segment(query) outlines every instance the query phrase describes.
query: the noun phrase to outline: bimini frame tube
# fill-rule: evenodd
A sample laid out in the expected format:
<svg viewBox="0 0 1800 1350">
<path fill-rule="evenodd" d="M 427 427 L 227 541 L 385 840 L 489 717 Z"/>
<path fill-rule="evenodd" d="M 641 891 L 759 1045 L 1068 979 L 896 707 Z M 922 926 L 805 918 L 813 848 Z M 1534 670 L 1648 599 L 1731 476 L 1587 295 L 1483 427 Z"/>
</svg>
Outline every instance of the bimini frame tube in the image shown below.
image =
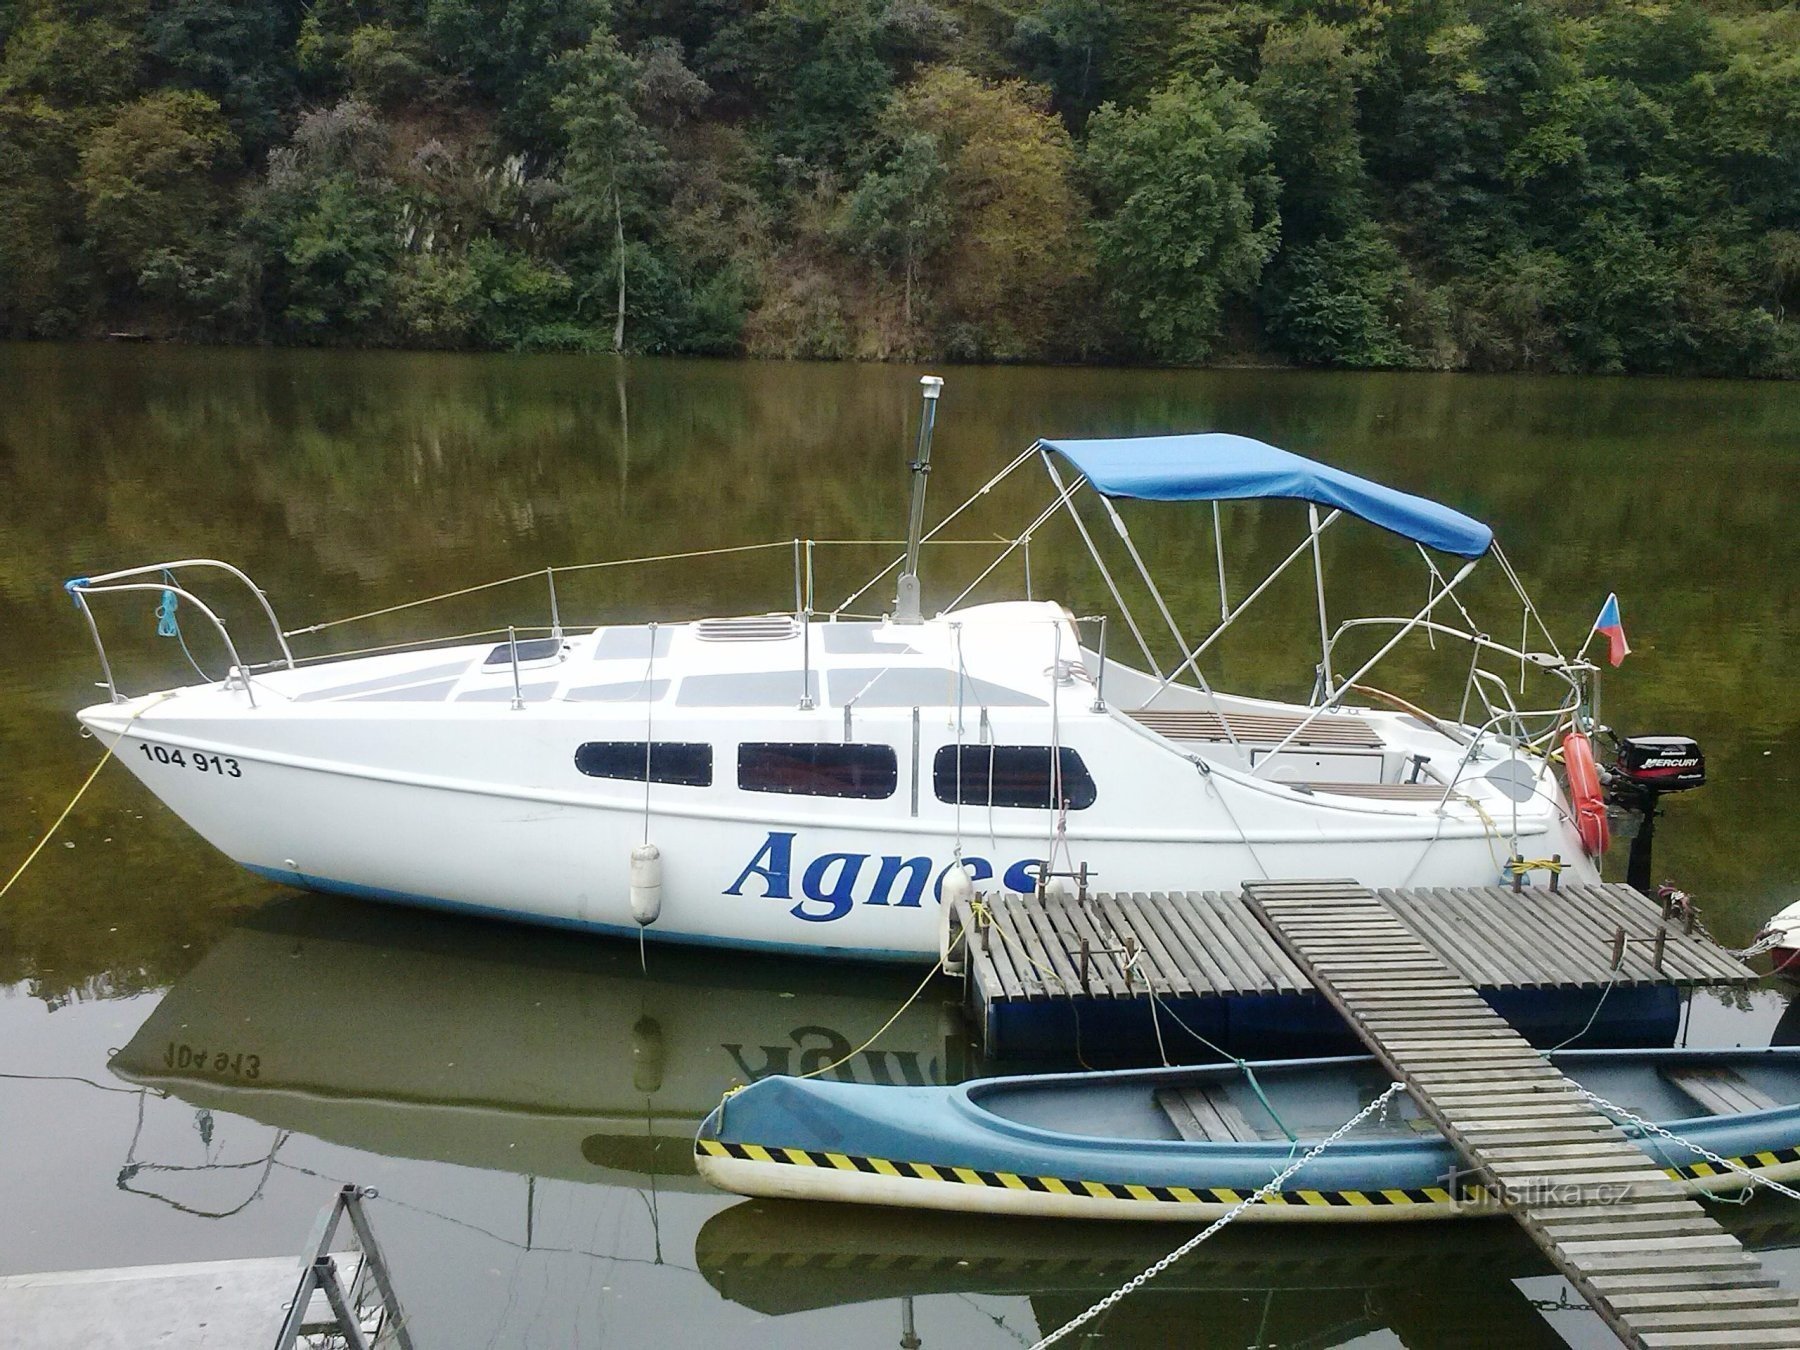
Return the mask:
<svg viewBox="0 0 1800 1350">
<path fill-rule="evenodd" d="M 1101 556 L 1073 501 L 1073 490 L 1065 490 L 1063 480 L 1051 459 L 1049 448 L 1039 445 L 1043 464 L 1071 518 L 1082 538 L 1113 599 L 1150 667 L 1153 674 L 1162 677 L 1162 671 L 1129 607 L 1123 599 L 1111 573 Z M 1180 666 L 1167 679 L 1173 679 Z"/>
<path fill-rule="evenodd" d="M 1311 546 L 1317 534 L 1332 526 L 1343 514 L 1342 510 L 1334 509 L 1318 523 L 1316 532 L 1311 530 L 1277 566 L 1195 648 L 1185 654 L 1182 663 L 1166 676 L 1145 702 L 1146 707 L 1165 691 L 1183 668 L 1195 661 L 1299 558 L 1305 554 Z"/>
<path fill-rule="evenodd" d="M 1273 763 L 1276 755 L 1292 743 L 1317 718 L 1342 701 L 1345 694 L 1355 685 L 1411 632 L 1429 619 L 1432 612 L 1442 601 L 1451 597 L 1455 588 L 1473 571 L 1480 559 L 1470 559 L 1443 587 L 1372 656 L 1277 743 L 1267 751 L 1257 766 L 1250 770 L 1253 777 L 1263 764 Z"/>
<path fill-rule="evenodd" d="M 940 376 L 921 376 L 923 403 L 915 461 L 910 465 L 913 477 L 905 562 L 898 583 L 894 618 L 896 622 L 914 624 L 922 622 L 919 586 L 917 572 L 923 525 L 926 488 L 937 404 L 944 382 Z"/>
</svg>

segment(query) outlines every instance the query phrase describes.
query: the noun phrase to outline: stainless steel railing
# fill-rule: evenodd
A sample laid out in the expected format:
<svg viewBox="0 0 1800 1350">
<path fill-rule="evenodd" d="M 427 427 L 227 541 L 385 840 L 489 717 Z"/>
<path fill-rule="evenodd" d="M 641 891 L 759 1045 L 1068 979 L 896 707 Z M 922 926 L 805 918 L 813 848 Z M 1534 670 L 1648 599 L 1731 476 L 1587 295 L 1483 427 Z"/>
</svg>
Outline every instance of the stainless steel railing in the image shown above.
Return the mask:
<svg viewBox="0 0 1800 1350">
<path fill-rule="evenodd" d="M 240 682 L 254 708 L 255 696 L 250 679 L 250 667 L 244 662 L 228 628 L 220 616 L 197 595 L 173 581 L 179 570 L 205 568 L 221 571 L 240 581 L 259 603 L 282 654 L 281 664 L 295 669 L 295 660 L 274 610 L 265 593 L 239 568 L 215 559 L 186 558 L 69 579 L 63 587 L 83 615 L 96 648 L 111 702 L 122 701 L 103 639 L 89 601 L 90 596 L 134 592 L 167 592 L 188 602 L 212 624 L 227 651 L 229 666 L 224 683 L 228 687 Z M 162 578 L 155 581 L 131 580 L 147 576 Z"/>
</svg>

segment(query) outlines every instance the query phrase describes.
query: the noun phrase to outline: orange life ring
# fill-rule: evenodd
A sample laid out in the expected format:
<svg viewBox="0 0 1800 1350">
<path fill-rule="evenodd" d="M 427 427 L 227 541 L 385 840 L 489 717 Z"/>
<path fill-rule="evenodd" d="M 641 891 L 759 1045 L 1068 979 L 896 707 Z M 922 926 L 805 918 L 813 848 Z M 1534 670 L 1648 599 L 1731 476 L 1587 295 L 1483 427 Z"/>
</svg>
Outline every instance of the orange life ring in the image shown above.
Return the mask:
<svg viewBox="0 0 1800 1350">
<path fill-rule="evenodd" d="M 1598 857 L 1610 846 L 1610 826 L 1597 768 L 1589 738 L 1583 733 L 1571 731 L 1563 740 L 1563 756 L 1580 839 L 1588 855 Z"/>
</svg>

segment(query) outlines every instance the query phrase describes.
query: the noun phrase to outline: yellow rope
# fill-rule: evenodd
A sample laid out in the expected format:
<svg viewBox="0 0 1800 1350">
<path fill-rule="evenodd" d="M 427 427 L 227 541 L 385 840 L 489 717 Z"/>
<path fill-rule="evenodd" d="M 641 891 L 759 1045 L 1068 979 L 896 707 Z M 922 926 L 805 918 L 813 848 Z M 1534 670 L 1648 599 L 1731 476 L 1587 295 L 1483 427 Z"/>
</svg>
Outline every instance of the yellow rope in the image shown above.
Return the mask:
<svg viewBox="0 0 1800 1350">
<path fill-rule="evenodd" d="M 866 1050 L 878 1040 L 923 993 L 940 971 L 942 957 L 938 962 L 934 962 L 922 981 L 913 992 L 879 1029 L 860 1045 L 832 1063 L 796 1077 L 805 1079 L 821 1075 L 841 1066 Z M 949 955 L 963 938 L 963 933 L 959 930 L 945 955 Z"/>
<path fill-rule="evenodd" d="M 1457 798 L 1473 808 L 1478 814 L 1484 825 L 1484 839 L 1490 852 L 1490 857 L 1497 870 L 1504 875 L 1505 867 L 1494 848 L 1494 843 L 1504 838 L 1497 824 L 1481 802 L 1474 797 L 1461 794 L 1454 794 Z"/>
<path fill-rule="evenodd" d="M 4 898 L 62 825 L 110 759 L 133 723 L 149 709 L 173 694 L 165 693 L 158 698 L 140 708 L 125 724 L 119 735 L 105 751 L 102 757 L 47 831 L 0 889 L 0 898 Z"/>
<path fill-rule="evenodd" d="M 1021 960 L 1037 974 L 1042 982 L 1056 985 L 1067 996 L 1074 997 L 1074 990 L 1060 972 L 1053 968 L 1047 968 L 1033 957 L 1021 939 L 1004 924 L 995 912 L 977 898 L 973 903 L 973 910 L 977 916 L 984 917 L 989 925 L 998 931 L 1011 956 L 1016 962 Z"/>
<path fill-rule="evenodd" d="M 1524 875 L 1537 870 L 1544 870 L 1558 875 L 1569 865 L 1556 859 L 1548 858 L 1530 859 L 1516 858 L 1507 860 L 1504 870 L 1509 874 Z"/>
</svg>

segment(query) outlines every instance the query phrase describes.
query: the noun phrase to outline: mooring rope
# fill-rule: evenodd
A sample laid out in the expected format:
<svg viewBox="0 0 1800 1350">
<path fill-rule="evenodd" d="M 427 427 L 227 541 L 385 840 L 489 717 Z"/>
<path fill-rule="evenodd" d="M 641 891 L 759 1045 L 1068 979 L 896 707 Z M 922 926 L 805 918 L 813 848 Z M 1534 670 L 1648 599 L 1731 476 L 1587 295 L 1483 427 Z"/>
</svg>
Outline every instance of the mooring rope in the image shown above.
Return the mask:
<svg viewBox="0 0 1800 1350">
<path fill-rule="evenodd" d="M 0 899 L 5 896 L 38 856 L 65 821 L 108 762 L 135 721 L 151 708 L 174 694 L 170 690 L 149 701 L 128 719 L 115 739 L 43 836 L 0 888 Z"/>
<path fill-rule="evenodd" d="M 941 971 L 943 959 L 950 955 L 964 936 L 959 929 L 949 945 L 949 951 L 929 968 L 920 984 L 881 1026 L 860 1045 L 835 1061 L 803 1074 L 796 1076 L 801 1079 L 812 1078 L 838 1068 L 865 1051 L 893 1026 L 906 1011 L 919 999 Z"/>
<path fill-rule="evenodd" d="M 1131 1294 L 1191 1252 L 1247 1210 L 1281 1188 L 1283 1184 L 1329 1147 L 1337 1142 L 1404 1090 L 1403 1082 L 1394 1081 L 1378 1096 L 1331 1134 L 1207 1227 L 1083 1312 L 1035 1343 L 1030 1350 L 1044 1350 Z"/>
</svg>

